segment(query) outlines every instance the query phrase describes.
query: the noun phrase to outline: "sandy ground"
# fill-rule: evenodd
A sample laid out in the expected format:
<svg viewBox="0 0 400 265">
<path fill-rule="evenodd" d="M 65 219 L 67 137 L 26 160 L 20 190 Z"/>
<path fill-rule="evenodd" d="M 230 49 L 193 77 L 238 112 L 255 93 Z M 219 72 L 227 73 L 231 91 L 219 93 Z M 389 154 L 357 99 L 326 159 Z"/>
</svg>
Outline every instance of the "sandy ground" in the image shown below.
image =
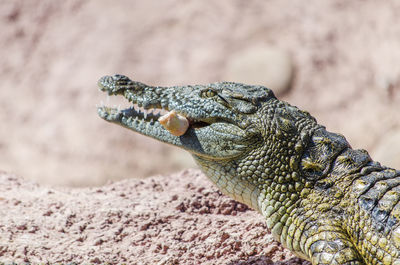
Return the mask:
<svg viewBox="0 0 400 265">
<path fill-rule="evenodd" d="M 261 216 L 219 194 L 198 171 L 191 171 L 166 176 L 171 172 L 194 166 L 190 156 L 184 152 L 104 122 L 97 117 L 95 105 L 107 100 L 96 88 L 98 77 L 108 74 L 120 73 L 142 82 L 154 85 L 174 85 L 204 83 L 225 80 L 235 82 L 231 67 L 243 61 L 249 62 L 249 55 L 277 64 L 258 52 L 272 46 L 290 55 L 294 75 L 291 89 L 279 97 L 310 112 L 331 131 L 343 133 L 354 147 L 367 149 L 373 158 L 389 166 L 400 168 L 400 2 L 395 0 L 382 1 L 366 0 L 299 1 L 281 0 L 160 1 L 56 0 L 2 0 L 0 8 L 0 169 L 10 173 L 0 175 L 0 262 L 104 262 L 206 264 L 302 264 L 271 239 Z M 262 82 L 262 77 L 275 78 L 261 66 L 247 76 L 248 83 Z M 103 186 L 107 181 L 142 177 L 164 175 L 143 180 L 124 180 Z M 119 104 L 118 100 L 111 99 L 110 104 Z M 64 186 L 82 187 L 73 189 Z"/>
<path fill-rule="evenodd" d="M 153 177 L 142 180 L 126 180 L 96 188 L 49 188 L 4 173 L 0 174 L 0 257 L 1 262 L 34 263 L 83 263 L 100 264 L 104 263 L 119 264 L 253 264 L 310 264 L 295 257 L 272 239 L 261 216 L 246 206 L 224 196 L 197 170 L 188 170 L 173 175 Z"/>
</svg>

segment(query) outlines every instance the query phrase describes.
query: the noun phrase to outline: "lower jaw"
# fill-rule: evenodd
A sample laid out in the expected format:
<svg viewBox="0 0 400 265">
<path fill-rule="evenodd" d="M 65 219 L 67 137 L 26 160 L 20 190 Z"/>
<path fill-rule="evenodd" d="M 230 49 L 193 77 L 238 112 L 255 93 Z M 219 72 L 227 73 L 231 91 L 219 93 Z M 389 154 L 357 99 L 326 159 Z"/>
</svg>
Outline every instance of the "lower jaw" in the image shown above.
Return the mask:
<svg viewBox="0 0 400 265">
<path fill-rule="evenodd" d="M 226 127 L 229 126 L 234 127 L 233 125 L 216 123 L 210 124 L 198 122 L 194 124 L 190 124 L 189 127 L 183 135 L 179 136 L 174 136 L 159 123 L 158 117 L 151 113 L 147 115 L 146 120 L 143 115 L 137 116 L 126 114 L 129 114 L 128 110 L 120 111 L 119 110 L 106 107 L 100 107 L 98 110 L 100 116 L 107 121 L 111 122 L 129 129 L 141 134 L 165 143 L 170 144 L 183 149 L 197 156 L 215 160 L 222 160 L 231 158 L 237 156 L 241 152 L 239 147 L 237 151 L 235 148 L 237 145 L 231 144 L 237 137 L 235 133 L 231 135 L 226 134 Z M 240 135 L 240 131 L 238 128 L 236 134 Z M 218 140 L 215 141 L 211 140 L 214 138 Z"/>
</svg>

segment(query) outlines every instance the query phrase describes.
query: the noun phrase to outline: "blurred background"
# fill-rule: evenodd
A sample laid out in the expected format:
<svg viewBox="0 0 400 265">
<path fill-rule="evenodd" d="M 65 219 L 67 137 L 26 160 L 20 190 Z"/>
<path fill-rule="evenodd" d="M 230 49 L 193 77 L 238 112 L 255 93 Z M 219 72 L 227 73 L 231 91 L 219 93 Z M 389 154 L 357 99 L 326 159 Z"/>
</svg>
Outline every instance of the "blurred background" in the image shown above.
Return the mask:
<svg viewBox="0 0 400 265">
<path fill-rule="evenodd" d="M 85 186 L 100 185 L 110 180 L 163 174 L 195 166 L 190 154 L 105 122 L 97 117 L 96 106 L 106 97 L 97 90 L 97 80 L 104 75 L 118 73 L 151 85 L 168 85 L 201 84 L 219 81 L 236 81 L 264 85 L 274 89 L 278 97 L 312 113 L 328 130 L 344 134 L 353 147 L 367 149 L 373 158 L 389 166 L 400 168 L 400 1 L 346 0 L 319 1 L 263 0 L 207 0 L 199 1 L 177 0 L 120 1 L 102 0 L 1 0 L 0 8 L 0 169 L 50 185 Z"/>
</svg>

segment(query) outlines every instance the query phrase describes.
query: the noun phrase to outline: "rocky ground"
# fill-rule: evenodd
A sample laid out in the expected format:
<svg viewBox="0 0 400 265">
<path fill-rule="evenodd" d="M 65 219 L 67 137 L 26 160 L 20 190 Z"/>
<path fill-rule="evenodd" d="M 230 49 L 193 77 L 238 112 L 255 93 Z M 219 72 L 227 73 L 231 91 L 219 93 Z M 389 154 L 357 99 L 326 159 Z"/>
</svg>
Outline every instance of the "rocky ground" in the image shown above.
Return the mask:
<svg viewBox="0 0 400 265">
<path fill-rule="evenodd" d="M 255 0 L 188 1 L 172 0 L 157 1 L 57 0 L 3 0 L 0 6 L 0 121 L 0 169 L 8 171 L 0 176 L 0 262 L 113 262 L 144 263 L 219 264 L 302 264 L 271 239 L 259 215 L 221 195 L 195 170 L 167 176 L 172 172 L 195 166 L 189 155 L 184 152 L 104 122 L 97 117 L 96 106 L 102 100 L 111 104 L 122 103 L 115 99 L 108 99 L 97 90 L 96 84 L 99 77 L 108 74 L 121 73 L 148 84 L 159 85 L 201 84 L 223 80 L 262 84 L 273 88 L 279 97 L 310 112 L 331 131 L 344 134 L 354 148 L 366 148 L 373 158 L 389 166 L 400 168 L 400 48 L 400 2 L 395 0 L 382 1 L 340 0 L 325 1 Z M 124 180 L 103 186 L 107 181 L 161 175 L 165 176 L 139 180 Z M 64 186 L 82 187 L 73 189 Z"/>
<path fill-rule="evenodd" d="M 0 174 L 0 261 L 6 263 L 53 263 L 129 264 L 273 264 L 310 264 L 295 257 L 272 239 L 261 216 L 246 206 L 224 196 L 197 170 L 188 170 L 176 174 L 148 178 L 144 180 L 126 180 L 96 188 L 52 188 L 36 184 L 4 173 Z"/>
</svg>

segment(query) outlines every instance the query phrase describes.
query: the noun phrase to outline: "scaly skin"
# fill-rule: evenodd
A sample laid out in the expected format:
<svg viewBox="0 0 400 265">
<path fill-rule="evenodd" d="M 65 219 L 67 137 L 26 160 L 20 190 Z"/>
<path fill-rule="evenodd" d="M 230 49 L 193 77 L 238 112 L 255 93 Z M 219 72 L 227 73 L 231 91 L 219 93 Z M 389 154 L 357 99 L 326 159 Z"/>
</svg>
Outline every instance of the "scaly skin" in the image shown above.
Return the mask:
<svg viewBox="0 0 400 265">
<path fill-rule="evenodd" d="M 111 95 L 122 95 L 131 102 L 145 109 L 158 108 L 175 111 L 189 120 L 190 125 L 184 136 L 173 136 L 157 122 L 159 115 L 150 112 L 147 116 L 133 107 L 122 111 L 107 107 L 100 107 L 97 112 L 104 119 L 153 138 L 182 148 L 190 152 L 199 166 L 221 191 L 239 201 L 251 206 L 265 216 L 267 225 L 276 239 L 299 256 L 316 264 L 400 264 L 400 171 L 384 167 L 371 159 L 365 150 L 353 150 L 343 136 L 329 132 L 307 113 L 277 99 L 271 90 L 264 87 L 224 82 L 205 85 L 166 87 L 154 87 L 133 81 L 121 75 L 103 77 L 99 81 L 100 89 Z"/>
</svg>

